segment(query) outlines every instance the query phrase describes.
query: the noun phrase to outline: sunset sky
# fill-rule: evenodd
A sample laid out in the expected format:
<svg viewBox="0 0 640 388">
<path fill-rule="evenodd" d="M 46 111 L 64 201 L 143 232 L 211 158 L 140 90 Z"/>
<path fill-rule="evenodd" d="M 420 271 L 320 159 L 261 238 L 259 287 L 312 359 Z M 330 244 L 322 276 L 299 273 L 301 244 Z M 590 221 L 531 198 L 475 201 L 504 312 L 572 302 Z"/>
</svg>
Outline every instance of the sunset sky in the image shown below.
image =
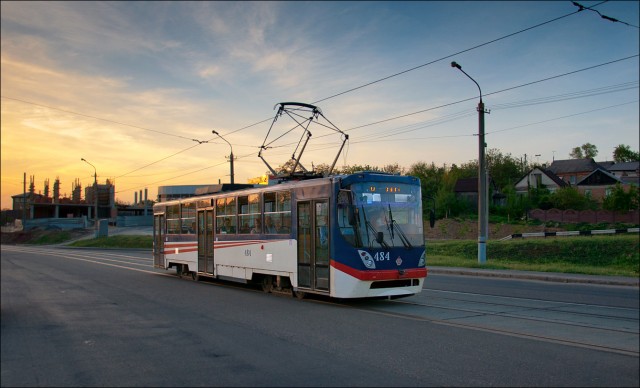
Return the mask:
<svg viewBox="0 0 640 388">
<path fill-rule="evenodd" d="M 488 114 L 486 118 L 487 148 L 540 163 L 569 158 L 570 149 L 588 142 L 598 146 L 597 161 L 612 160 L 613 148 L 622 143 L 639 150 L 639 1 L 577 1 L 595 10 L 580 10 L 571 1 L 535 2 L 110 2 L 25 2 L 1 1 L 1 208 L 12 208 L 11 196 L 23 192 L 23 173 L 35 177 L 36 192 L 43 191 L 45 179 L 61 181 L 61 194 L 69 195 L 76 177 L 84 187 L 92 184 L 94 169 L 80 158 L 84 158 L 96 167 L 99 182 L 114 179 L 118 201 L 133 202 L 135 192 L 146 189 L 154 200 L 158 186 L 229 183 L 229 145 L 211 133 L 215 129 L 234 147 L 236 184 L 268 172 L 257 154 L 271 125 L 276 103 L 292 101 L 317 105 L 327 118 L 351 137 L 337 164 L 382 166 L 395 163 L 407 168 L 415 163 L 462 164 L 478 158 L 477 85 L 449 63 L 454 60 L 480 85 Z M 303 165 L 331 164 L 340 146 L 339 136 L 326 136 L 326 128 L 315 129 L 303 157 Z M 268 151 L 269 164 L 276 167 L 289 159 L 296 147 L 295 132 Z M 291 128 L 291 124 L 280 118 L 271 138 Z"/>
</svg>

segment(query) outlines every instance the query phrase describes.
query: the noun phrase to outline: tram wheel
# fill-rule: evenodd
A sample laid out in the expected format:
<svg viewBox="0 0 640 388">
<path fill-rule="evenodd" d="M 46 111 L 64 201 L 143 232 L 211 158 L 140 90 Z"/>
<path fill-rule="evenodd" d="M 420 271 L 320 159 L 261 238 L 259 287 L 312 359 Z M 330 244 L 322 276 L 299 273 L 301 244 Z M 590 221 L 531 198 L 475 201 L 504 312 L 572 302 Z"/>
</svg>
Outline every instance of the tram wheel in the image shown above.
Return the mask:
<svg viewBox="0 0 640 388">
<path fill-rule="evenodd" d="M 192 279 L 195 281 L 198 281 L 199 279 L 199 275 L 195 272 L 191 272 Z"/>
<path fill-rule="evenodd" d="M 306 293 L 298 290 L 299 291 L 293 291 L 293 295 L 298 299 L 301 300 L 305 298 L 306 297 Z"/>
<path fill-rule="evenodd" d="M 262 279 L 261 285 L 262 289 L 265 293 L 270 293 L 273 289 L 273 280 L 271 276 L 264 276 Z"/>
<path fill-rule="evenodd" d="M 182 278 L 183 274 L 184 274 L 183 269 L 183 265 L 181 264 L 177 264 L 176 267 L 176 273 L 179 278 Z"/>
</svg>

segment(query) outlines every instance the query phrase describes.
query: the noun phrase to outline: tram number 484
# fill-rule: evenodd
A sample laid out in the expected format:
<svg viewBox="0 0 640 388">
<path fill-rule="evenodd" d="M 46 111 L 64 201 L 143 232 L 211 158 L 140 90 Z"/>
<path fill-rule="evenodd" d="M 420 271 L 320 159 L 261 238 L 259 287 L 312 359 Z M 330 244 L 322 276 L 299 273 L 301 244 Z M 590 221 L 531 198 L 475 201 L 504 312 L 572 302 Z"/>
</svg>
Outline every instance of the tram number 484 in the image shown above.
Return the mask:
<svg viewBox="0 0 640 388">
<path fill-rule="evenodd" d="M 390 260 L 390 252 L 376 252 L 374 256 L 374 260 L 377 261 L 386 261 Z"/>
</svg>

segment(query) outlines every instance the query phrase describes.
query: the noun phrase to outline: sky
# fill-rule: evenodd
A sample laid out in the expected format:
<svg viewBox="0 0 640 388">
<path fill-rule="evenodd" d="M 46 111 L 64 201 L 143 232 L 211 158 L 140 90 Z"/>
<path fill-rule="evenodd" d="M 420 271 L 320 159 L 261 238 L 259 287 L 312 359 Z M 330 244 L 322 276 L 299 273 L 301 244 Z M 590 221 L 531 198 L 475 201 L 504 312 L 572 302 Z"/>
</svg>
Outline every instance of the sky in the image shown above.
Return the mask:
<svg viewBox="0 0 640 388">
<path fill-rule="evenodd" d="M 486 147 L 528 162 L 542 163 L 568 158 L 572 149 L 588 142 L 598 147 L 597 161 L 612 160 L 613 149 L 621 143 L 639 150 L 639 1 L 577 1 L 588 9 L 581 10 L 570 1 L 342 2 L 59 2 L 1 1 L 1 208 L 12 208 L 11 196 L 23 193 L 23 174 L 34 178 L 36 192 L 43 192 L 45 179 L 61 181 L 61 194 L 70 196 L 76 178 L 83 188 L 94 183 L 94 166 L 98 182 L 114 181 L 117 201 L 133 203 L 135 193 L 148 188 L 148 196 L 155 200 L 158 186 L 208 184 L 230 181 L 228 157 L 232 148 L 236 183 L 244 183 L 269 171 L 258 155 L 262 144 L 271 145 L 261 155 L 275 168 L 297 153 L 304 130 L 284 115 L 271 127 L 279 102 L 298 102 L 317 106 L 328 120 L 349 137 L 336 165 L 394 165 L 409 168 L 416 163 L 461 164 L 478 159 L 478 104 L 480 87 L 485 108 Z M 341 145 L 341 134 L 315 123 L 300 162 L 307 167 L 332 163 Z M 450 65 L 455 60 L 467 75 Z"/>
</svg>

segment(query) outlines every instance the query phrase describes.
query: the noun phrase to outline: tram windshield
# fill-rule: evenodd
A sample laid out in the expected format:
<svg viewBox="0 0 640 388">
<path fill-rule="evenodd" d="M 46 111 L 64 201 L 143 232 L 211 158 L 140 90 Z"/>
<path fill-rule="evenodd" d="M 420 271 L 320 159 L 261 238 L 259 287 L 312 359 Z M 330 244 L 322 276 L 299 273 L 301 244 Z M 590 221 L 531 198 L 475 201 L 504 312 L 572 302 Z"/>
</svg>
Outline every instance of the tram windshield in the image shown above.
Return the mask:
<svg viewBox="0 0 640 388">
<path fill-rule="evenodd" d="M 398 183 L 378 182 L 368 182 L 351 184 L 350 190 L 343 190 L 338 197 L 338 222 L 341 234 L 354 246 L 380 247 L 402 247 L 409 248 L 423 246 L 424 240 L 421 193 L 419 186 Z"/>
</svg>

